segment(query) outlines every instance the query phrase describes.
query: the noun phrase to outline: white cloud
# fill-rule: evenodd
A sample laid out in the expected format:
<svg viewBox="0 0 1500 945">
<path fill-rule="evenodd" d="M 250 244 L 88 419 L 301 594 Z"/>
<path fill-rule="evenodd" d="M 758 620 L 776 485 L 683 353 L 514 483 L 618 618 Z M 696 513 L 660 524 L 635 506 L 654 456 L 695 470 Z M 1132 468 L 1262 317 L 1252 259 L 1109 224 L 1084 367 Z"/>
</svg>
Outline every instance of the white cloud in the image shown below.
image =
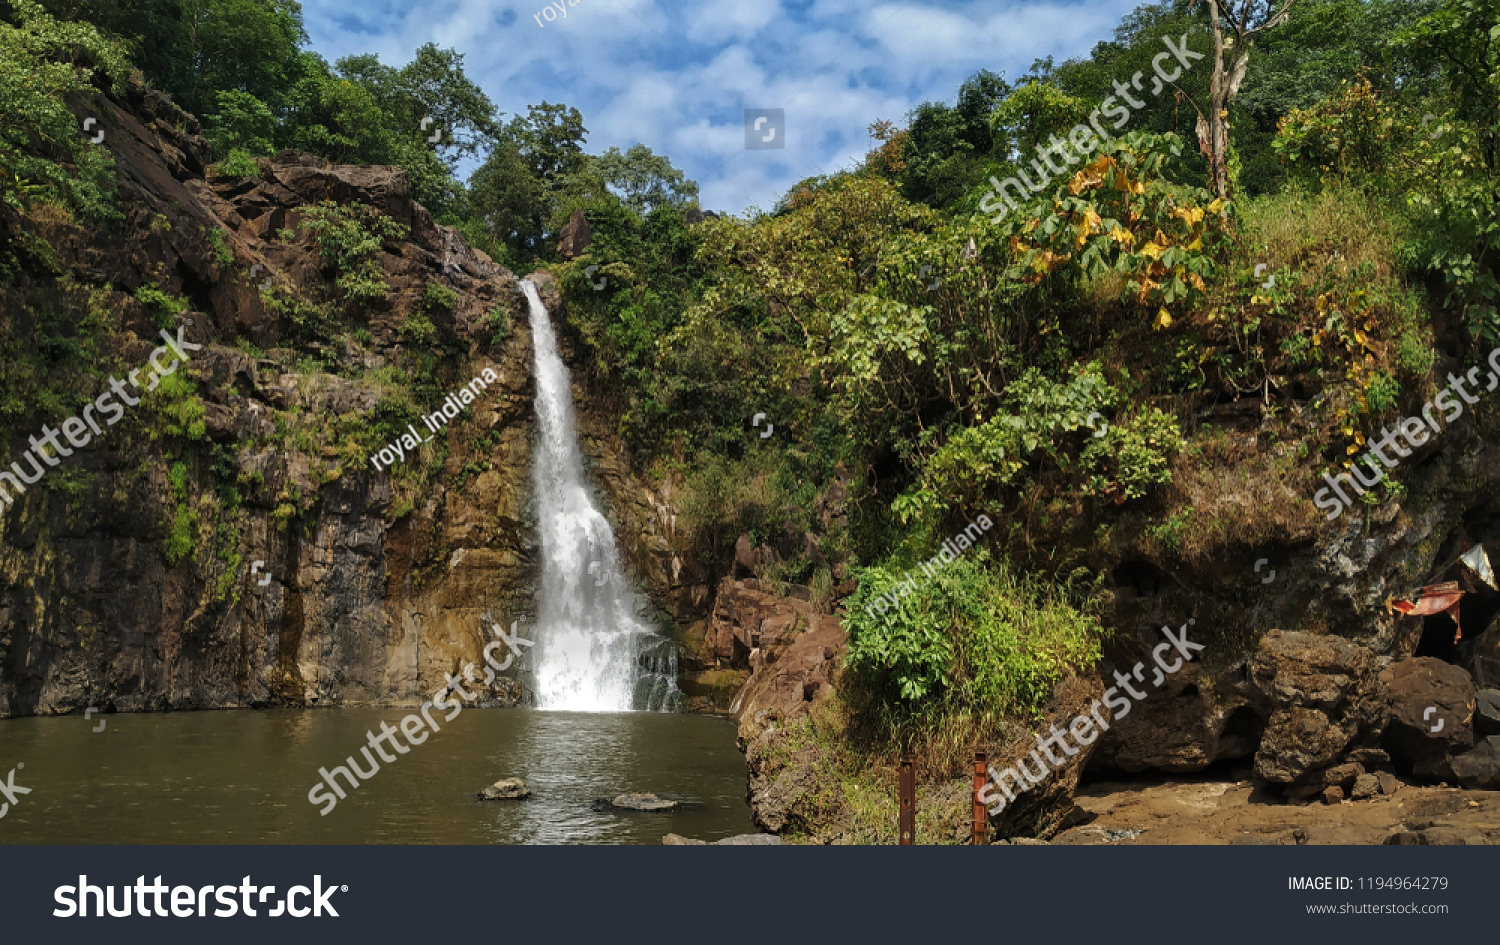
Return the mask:
<svg viewBox="0 0 1500 945">
<path fill-rule="evenodd" d="M 878 117 L 898 121 L 922 100 L 952 100 L 962 79 L 983 67 L 1018 77 L 1038 57 L 1077 57 L 1105 38 L 1138 0 L 1082 3 L 973 0 L 948 4 L 820 0 L 796 8 L 778 0 L 708 0 L 671 6 L 653 0 L 581 0 L 541 28 L 533 17 L 549 0 L 422 0 L 323 0 L 303 7 L 314 48 L 329 58 L 371 51 L 391 65 L 404 64 L 425 41 L 466 53 L 465 68 L 502 110 L 513 115 L 544 99 L 579 107 L 590 130 L 589 149 L 596 152 L 643 142 L 701 182 L 704 206 L 737 213 L 750 201 L 769 209 L 790 185 L 821 170 L 827 174 L 860 159 L 871 143 L 865 128 Z M 743 152 L 743 108 L 788 108 L 788 150 Z"/>
</svg>

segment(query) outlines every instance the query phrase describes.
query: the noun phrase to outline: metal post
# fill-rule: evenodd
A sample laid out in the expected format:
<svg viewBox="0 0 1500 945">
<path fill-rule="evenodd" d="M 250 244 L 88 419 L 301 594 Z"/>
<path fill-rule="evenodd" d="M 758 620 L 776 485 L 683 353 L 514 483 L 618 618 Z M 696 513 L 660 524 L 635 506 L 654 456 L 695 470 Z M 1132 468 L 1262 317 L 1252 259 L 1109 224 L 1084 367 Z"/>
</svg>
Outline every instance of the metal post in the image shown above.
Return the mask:
<svg viewBox="0 0 1500 945">
<path fill-rule="evenodd" d="M 900 803 L 898 824 L 900 845 L 913 845 L 915 829 L 915 787 L 913 766 L 911 760 L 903 760 L 900 767 L 899 784 Z"/>
<path fill-rule="evenodd" d="M 986 809 L 979 799 L 979 795 L 985 785 L 987 778 L 987 755 L 983 752 L 976 752 L 974 756 L 974 765 L 973 782 L 974 788 L 973 811 L 973 845 L 985 845 L 987 840 L 987 814 Z"/>
</svg>

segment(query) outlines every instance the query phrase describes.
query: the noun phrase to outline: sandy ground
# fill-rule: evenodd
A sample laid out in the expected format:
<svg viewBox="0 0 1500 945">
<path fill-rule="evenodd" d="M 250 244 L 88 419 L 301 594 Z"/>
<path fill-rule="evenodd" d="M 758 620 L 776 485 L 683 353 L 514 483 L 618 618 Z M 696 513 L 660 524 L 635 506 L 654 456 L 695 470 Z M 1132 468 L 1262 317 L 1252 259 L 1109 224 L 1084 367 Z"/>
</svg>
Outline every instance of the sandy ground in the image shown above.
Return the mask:
<svg viewBox="0 0 1500 945">
<path fill-rule="evenodd" d="M 1055 836 L 1053 844 L 1379 844 L 1390 842 L 1441 844 L 1500 844 L 1500 792 L 1463 790 L 1457 787 L 1400 785 L 1394 794 L 1327 805 L 1320 799 L 1307 804 L 1288 803 L 1279 793 L 1262 790 L 1249 780 L 1142 780 L 1126 782 L 1100 782 L 1084 786 L 1075 797 L 1077 805 L 1092 818 Z"/>
</svg>

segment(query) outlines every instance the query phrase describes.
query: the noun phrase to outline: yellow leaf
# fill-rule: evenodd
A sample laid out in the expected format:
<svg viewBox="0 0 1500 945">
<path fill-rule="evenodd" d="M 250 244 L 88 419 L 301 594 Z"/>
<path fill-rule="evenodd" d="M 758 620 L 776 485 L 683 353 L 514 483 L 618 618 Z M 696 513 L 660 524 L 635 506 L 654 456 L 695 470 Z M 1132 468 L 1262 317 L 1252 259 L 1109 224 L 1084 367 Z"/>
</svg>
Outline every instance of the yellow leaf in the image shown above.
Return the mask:
<svg viewBox="0 0 1500 945">
<path fill-rule="evenodd" d="M 1192 251 L 1202 251 L 1202 241 L 1201 236 L 1195 239 L 1187 248 Z"/>
<path fill-rule="evenodd" d="M 1153 327 L 1157 330 L 1170 327 L 1173 321 L 1171 315 L 1165 307 L 1161 307 Z"/>
<path fill-rule="evenodd" d="M 1209 213 L 1217 214 L 1221 212 L 1224 202 L 1222 198 L 1217 198 L 1209 204 L 1206 209 Z"/>
<path fill-rule="evenodd" d="M 1162 247 L 1153 242 L 1144 245 L 1140 250 L 1141 254 L 1149 258 L 1154 259 L 1160 256 L 1162 251 Z"/>
</svg>

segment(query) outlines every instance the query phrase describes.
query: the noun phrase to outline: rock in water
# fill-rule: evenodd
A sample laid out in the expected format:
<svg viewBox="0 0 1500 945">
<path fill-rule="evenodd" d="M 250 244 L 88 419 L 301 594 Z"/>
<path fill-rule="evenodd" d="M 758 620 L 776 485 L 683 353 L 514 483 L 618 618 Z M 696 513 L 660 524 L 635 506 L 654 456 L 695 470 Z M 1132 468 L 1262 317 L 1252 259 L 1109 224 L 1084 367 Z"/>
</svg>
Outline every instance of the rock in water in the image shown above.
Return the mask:
<svg viewBox="0 0 1500 945">
<path fill-rule="evenodd" d="M 650 793 L 641 794 L 633 793 L 626 793 L 616 797 L 610 802 L 614 808 L 644 811 L 669 811 L 678 808 L 678 802 L 659 798 L 655 795 Z"/>
<path fill-rule="evenodd" d="M 518 778 L 511 778 L 495 782 L 477 795 L 481 800 L 519 799 L 527 797 L 531 793 L 522 779 Z"/>
</svg>

